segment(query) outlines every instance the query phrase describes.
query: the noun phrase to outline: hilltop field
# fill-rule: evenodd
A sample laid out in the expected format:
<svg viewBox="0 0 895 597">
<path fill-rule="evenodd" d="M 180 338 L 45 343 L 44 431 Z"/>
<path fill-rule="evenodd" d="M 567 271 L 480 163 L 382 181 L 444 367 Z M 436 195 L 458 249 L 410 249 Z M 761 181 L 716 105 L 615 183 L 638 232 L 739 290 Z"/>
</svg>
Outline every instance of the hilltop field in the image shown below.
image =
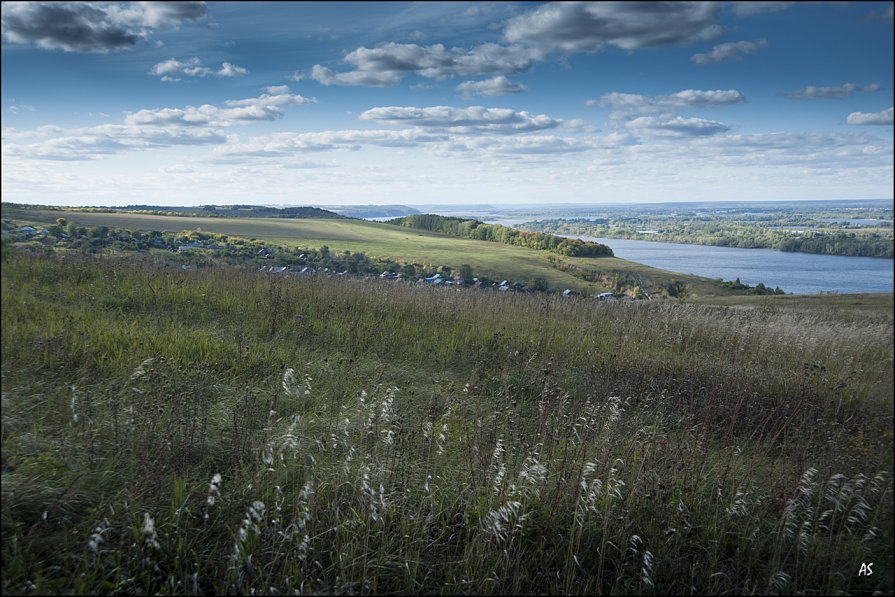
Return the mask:
<svg viewBox="0 0 895 597">
<path fill-rule="evenodd" d="M 547 286 L 560 289 L 568 288 L 584 293 L 607 291 L 619 286 L 631 293 L 636 286 L 647 294 L 661 295 L 666 287 L 685 287 L 689 297 L 742 295 L 715 280 L 661 270 L 615 257 L 588 258 L 559 256 L 553 253 L 504 244 L 459 238 L 439 233 L 376 222 L 348 219 L 293 219 L 173 216 L 116 212 L 97 212 L 26 209 L 4 205 L 2 218 L 17 225 L 30 224 L 51 225 L 61 217 L 80 226 L 177 233 L 196 231 L 258 240 L 291 249 L 318 249 L 324 245 L 334 252 L 362 252 L 371 257 L 435 268 L 446 265 L 457 271 L 463 263 L 471 266 L 476 275 L 498 280 L 505 279 L 527 281 L 544 280 Z"/>
<path fill-rule="evenodd" d="M 605 301 L 543 293 L 463 291 L 356 276 L 278 276 L 235 265 L 183 268 L 174 252 L 105 251 L 43 250 L 36 240 L 2 245 L 2 592 L 6 594 L 792 594 L 893 593 L 893 295 L 742 296 L 714 281 L 696 281 L 685 299 Z M 499 272 L 537 267 L 560 287 L 577 281 L 587 290 L 603 288 L 552 266 L 546 252 L 349 220 L 252 220 L 47 211 L 27 214 L 47 226 L 61 216 L 81 225 L 212 232 L 270 241 L 273 245 L 316 246 Z M 661 281 L 670 273 L 641 270 Z M 3 218 L 23 222 L 4 206 Z M 594 259 L 630 268 L 621 259 Z M 874 575 L 857 575 L 871 561 Z"/>
</svg>

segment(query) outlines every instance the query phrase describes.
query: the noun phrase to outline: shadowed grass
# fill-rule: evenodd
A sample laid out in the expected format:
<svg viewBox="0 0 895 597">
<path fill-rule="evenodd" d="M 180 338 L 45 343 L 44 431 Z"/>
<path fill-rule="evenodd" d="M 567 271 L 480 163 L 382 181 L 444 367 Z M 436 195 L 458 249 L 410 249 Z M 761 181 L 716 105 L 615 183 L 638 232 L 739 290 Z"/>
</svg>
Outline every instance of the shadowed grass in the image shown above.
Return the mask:
<svg viewBox="0 0 895 597">
<path fill-rule="evenodd" d="M 860 563 L 892 558 L 892 301 L 863 312 L 776 300 L 738 306 L 593 301 L 404 286 L 374 280 L 323 278 L 282 279 L 224 267 L 185 271 L 115 260 L 16 257 L 5 260 L 2 273 L 2 521 L 3 593 L 100 593 L 697 593 L 892 592 L 891 573 L 857 578 Z"/>
</svg>

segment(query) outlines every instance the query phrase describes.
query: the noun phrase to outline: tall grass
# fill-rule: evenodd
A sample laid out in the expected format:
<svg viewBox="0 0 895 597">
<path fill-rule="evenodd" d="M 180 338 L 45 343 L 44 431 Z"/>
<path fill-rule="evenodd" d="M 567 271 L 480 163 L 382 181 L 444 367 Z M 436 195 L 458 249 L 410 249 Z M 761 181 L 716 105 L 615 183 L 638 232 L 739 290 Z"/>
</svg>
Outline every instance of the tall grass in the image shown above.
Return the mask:
<svg viewBox="0 0 895 597">
<path fill-rule="evenodd" d="M 190 272 L 117 261 L 19 257 L 4 261 L 2 276 L 2 588 L 4 593 L 268 594 L 297 593 L 834 593 L 893 592 L 892 573 L 878 563 L 874 576 L 857 576 L 861 563 L 892 561 L 892 309 L 860 318 L 833 310 L 743 309 L 672 303 L 625 304 L 402 286 L 376 280 L 282 279 L 222 267 Z"/>
</svg>

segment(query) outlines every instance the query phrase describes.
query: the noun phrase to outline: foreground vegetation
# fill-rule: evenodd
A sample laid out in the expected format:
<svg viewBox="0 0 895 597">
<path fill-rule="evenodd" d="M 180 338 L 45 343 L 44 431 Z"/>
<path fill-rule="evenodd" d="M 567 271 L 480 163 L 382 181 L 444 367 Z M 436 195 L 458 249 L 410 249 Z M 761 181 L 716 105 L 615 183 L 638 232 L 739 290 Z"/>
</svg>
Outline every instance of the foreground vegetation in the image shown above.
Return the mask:
<svg viewBox="0 0 895 597">
<path fill-rule="evenodd" d="M 652 302 L 603 303 L 538 295 L 459 292 L 351 278 L 279 278 L 228 266 L 190 270 L 87 255 L 38 257 L 5 252 L 2 268 L 2 592 L 6 594 L 558 593 L 892 593 L 893 551 L 892 294 L 862 298 L 859 312 L 842 297 L 746 297 L 731 306 Z M 875 562 L 873 576 L 857 576 L 863 562 Z"/>
</svg>

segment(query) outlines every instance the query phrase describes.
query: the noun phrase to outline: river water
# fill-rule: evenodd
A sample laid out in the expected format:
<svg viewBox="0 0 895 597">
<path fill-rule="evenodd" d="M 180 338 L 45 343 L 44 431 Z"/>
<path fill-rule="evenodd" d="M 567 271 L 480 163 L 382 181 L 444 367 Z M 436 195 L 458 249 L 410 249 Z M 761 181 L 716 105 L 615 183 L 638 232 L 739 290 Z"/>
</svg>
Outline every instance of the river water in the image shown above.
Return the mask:
<svg viewBox="0 0 895 597">
<path fill-rule="evenodd" d="M 837 256 L 784 252 L 768 249 L 747 249 L 568 235 L 571 237 L 602 243 L 611 247 L 617 257 L 670 271 L 726 280 L 740 278 L 741 282 L 754 286 L 760 282 L 771 288 L 778 286 L 788 293 L 803 294 L 815 294 L 823 292 L 842 293 L 893 292 L 893 259 Z"/>
</svg>

